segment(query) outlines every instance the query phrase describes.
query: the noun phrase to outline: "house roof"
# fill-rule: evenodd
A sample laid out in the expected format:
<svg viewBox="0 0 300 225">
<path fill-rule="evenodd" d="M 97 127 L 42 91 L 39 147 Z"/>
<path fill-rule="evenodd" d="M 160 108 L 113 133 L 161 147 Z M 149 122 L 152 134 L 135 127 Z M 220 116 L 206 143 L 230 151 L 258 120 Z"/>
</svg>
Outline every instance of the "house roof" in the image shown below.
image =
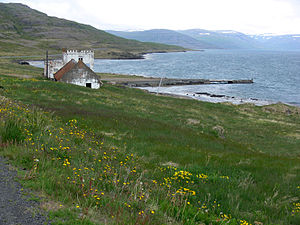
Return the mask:
<svg viewBox="0 0 300 225">
<path fill-rule="evenodd" d="M 79 60 L 77 64 L 78 68 L 83 69 L 84 68 L 91 71 L 93 73 L 95 72 L 92 70 L 84 63 L 83 62 L 82 60 Z"/>
<path fill-rule="evenodd" d="M 54 77 L 56 80 L 57 81 L 61 80 L 64 76 L 64 75 L 73 70 L 84 69 L 84 70 L 89 72 L 89 73 L 94 75 L 99 81 L 101 85 L 103 83 L 100 81 L 100 77 L 92 70 L 81 60 L 80 59 L 77 63 L 74 59 L 72 59 L 64 66 L 54 74 Z"/>
<path fill-rule="evenodd" d="M 59 70 L 55 73 L 54 77 L 58 82 L 63 76 L 63 75 L 70 71 L 72 69 L 73 69 L 76 64 L 77 64 L 75 60 L 73 59 L 71 60 Z"/>
</svg>

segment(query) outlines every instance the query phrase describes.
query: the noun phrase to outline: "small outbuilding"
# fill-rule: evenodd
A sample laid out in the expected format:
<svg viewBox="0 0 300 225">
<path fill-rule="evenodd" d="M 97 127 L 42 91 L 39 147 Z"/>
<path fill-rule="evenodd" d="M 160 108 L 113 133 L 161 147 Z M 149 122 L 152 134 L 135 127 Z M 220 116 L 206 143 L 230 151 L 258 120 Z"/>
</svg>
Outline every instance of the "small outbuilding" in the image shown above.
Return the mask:
<svg viewBox="0 0 300 225">
<path fill-rule="evenodd" d="M 74 59 L 72 59 L 55 73 L 54 76 L 55 80 L 61 82 L 69 83 L 73 84 L 90 88 L 97 89 L 101 87 L 102 83 L 99 76 L 84 63 L 82 59 L 79 59 L 77 63 Z"/>
</svg>

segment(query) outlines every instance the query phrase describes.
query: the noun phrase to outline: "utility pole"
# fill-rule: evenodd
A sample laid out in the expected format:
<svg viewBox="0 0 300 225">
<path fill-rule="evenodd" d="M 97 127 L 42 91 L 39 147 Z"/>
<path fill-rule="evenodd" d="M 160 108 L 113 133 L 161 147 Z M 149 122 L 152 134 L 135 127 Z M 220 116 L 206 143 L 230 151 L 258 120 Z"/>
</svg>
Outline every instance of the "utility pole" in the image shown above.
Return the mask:
<svg viewBox="0 0 300 225">
<path fill-rule="evenodd" d="M 158 86 L 156 95 L 158 95 L 159 89 L 161 86 L 163 78 L 161 78 Z"/>
<path fill-rule="evenodd" d="M 48 63 L 48 49 L 46 52 L 46 78 L 49 78 Z"/>
</svg>

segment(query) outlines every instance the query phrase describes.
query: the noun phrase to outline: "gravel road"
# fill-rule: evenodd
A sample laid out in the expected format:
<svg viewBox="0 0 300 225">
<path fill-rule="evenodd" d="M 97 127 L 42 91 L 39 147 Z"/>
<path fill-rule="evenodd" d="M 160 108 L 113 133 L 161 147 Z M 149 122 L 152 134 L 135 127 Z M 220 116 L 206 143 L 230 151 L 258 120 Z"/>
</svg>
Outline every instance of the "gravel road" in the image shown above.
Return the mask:
<svg viewBox="0 0 300 225">
<path fill-rule="evenodd" d="M 0 157 L 0 225 L 35 225 L 50 224 L 47 220 L 45 216 L 41 214 L 41 210 L 39 208 L 39 203 L 34 201 L 30 201 L 24 194 L 22 187 L 15 179 L 18 173 L 10 166 L 6 160 Z"/>
</svg>

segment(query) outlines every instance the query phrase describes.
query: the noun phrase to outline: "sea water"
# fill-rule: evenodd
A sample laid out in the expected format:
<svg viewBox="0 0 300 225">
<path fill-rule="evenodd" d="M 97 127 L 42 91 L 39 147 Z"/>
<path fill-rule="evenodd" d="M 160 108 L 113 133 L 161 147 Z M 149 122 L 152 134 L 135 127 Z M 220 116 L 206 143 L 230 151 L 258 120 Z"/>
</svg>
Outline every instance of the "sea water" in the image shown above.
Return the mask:
<svg viewBox="0 0 300 225">
<path fill-rule="evenodd" d="M 173 53 L 158 53 L 146 55 L 145 59 L 141 60 L 95 60 L 95 72 L 103 72 L 169 78 L 214 79 L 254 79 L 254 84 L 231 84 L 201 85 L 180 86 L 153 88 L 144 88 L 150 91 L 191 96 L 192 97 L 198 99 L 216 102 L 227 100 L 235 103 L 250 102 L 258 104 L 263 104 L 281 102 L 300 106 L 300 51 L 262 51 L 240 50 L 206 50 L 204 51 L 197 51 Z M 199 92 L 203 92 L 220 95 L 225 95 L 225 98 L 212 98 L 206 95 L 198 95 Z"/>
</svg>

